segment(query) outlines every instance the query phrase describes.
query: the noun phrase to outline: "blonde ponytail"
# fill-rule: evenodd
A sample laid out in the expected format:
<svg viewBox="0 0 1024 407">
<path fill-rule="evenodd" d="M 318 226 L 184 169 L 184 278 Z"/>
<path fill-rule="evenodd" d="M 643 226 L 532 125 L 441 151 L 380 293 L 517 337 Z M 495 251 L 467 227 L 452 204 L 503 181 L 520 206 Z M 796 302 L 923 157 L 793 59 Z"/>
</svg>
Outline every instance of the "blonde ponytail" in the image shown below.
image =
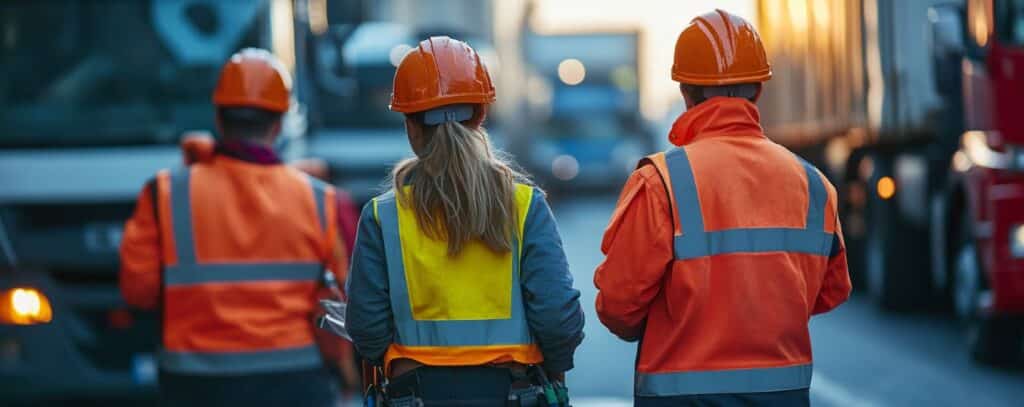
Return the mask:
<svg viewBox="0 0 1024 407">
<path fill-rule="evenodd" d="M 492 151 L 488 135 L 482 127 L 470 128 L 458 122 L 447 122 L 436 126 L 424 126 L 424 146 L 418 157 L 408 159 L 396 165 L 392 174 L 393 186 L 402 206 L 413 209 L 420 227 L 429 237 L 447 240 L 449 255 L 454 256 L 460 253 L 468 242 L 478 239 L 496 252 L 507 252 L 512 250 L 519 223 L 515 197 L 515 182 L 527 182 L 526 177 L 513 169 L 507 162 Z M 409 186 L 411 191 L 405 194 L 403 186 Z"/>
</svg>

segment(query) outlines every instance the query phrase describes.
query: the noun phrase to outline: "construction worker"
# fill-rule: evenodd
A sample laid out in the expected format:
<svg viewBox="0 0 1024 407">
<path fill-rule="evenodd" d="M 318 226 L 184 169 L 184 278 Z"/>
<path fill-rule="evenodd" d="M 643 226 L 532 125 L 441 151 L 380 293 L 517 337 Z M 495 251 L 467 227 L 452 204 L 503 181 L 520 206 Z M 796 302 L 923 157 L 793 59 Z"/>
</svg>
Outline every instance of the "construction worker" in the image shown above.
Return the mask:
<svg viewBox="0 0 1024 407">
<path fill-rule="evenodd" d="M 185 142 L 191 166 L 161 171 L 140 192 L 135 212 L 126 225 L 121 248 L 120 288 L 127 303 L 142 308 L 162 309 L 162 347 L 158 361 L 162 399 L 171 406 L 256 405 L 328 406 L 335 403 L 337 390 L 314 341 L 313 312 L 318 308 L 314 297 L 326 268 L 342 281 L 346 258 L 334 254 L 339 246 L 333 188 L 281 163 L 272 147 L 280 131 L 283 114 L 289 109 L 290 79 L 282 64 L 266 50 L 246 49 L 232 56 L 223 68 L 213 96 L 220 138 L 211 154 L 202 152 L 201 143 Z"/>
<path fill-rule="evenodd" d="M 848 299 L 850 285 L 834 186 L 814 167 L 763 135 L 756 101 L 772 73 L 758 34 L 746 20 L 719 9 L 693 19 L 677 39 L 672 77 L 679 85 L 688 109 L 674 124 L 669 137 L 676 148 L 644 158 L 625 186 L 601 244 L 607 259 L 595 271 L 598 317 L 611 332 L 628 341 L 640 341 L 636 366 L 635 404 L 639 406 L 720 405 L 807 405 L 812 366 L 811 344 L 807 324 L 811 315 L 827 312 Z"/>
<path fill-rule="evenodd" d="M 432 37 L 422 42 L 403 58 L 396 72 L 390 110 L 405 114 L 408 138 L 415 156 L 394 166 L 392 190 L 371 200 L 362 210 L 348 283 L 347 328 L 359 353 L 374 364 L 382 366 L 390 380 L 387 397 L 396 406 L 406 402 L 430 405 L 490 406 L 505 405 L 512 393 L 524 406 L 536 401 L 531 385 L 538 375 L 555 381 L 573 367 L 573 353 L 582 340 L 583 317 L 553 216 L 543 194 L 492 151 L 483 123 L 495 93 L 489 74 L 476 52 L 465 43 L 445 37 Z"/>
</svg>

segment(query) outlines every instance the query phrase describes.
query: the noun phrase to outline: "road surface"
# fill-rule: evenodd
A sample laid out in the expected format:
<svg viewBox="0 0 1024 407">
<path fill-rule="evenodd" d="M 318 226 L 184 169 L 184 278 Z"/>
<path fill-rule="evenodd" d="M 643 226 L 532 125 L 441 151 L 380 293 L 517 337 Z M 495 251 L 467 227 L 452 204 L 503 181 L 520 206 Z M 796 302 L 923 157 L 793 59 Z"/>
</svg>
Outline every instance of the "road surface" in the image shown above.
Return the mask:
<svg viewBox="0 0 1024 407">
<path fill-rule="evenodd" d="M 946 316 L 929 314 L 907 315 L 886 314 L 879 311 L 865 298 L 856 296 L 834 312 L 814 318 L 811 324 L 815 363 L 811 394 L 812 404 L 816 406 L 906 406 L 917 405 L 940 406 L 1024 406 L 1024 368 L 995 369 L 971 363 L 963 351 L 962 338 L 956 324 Z M 603 257 L 599 249 L 603 232 L 614 206 L 614 195 L 573 198 L 553 204 L 571 267 L 587 314 L 586 339 L 577 355 L 576 368 L 569 374 L 568 383 L 577 407 L 631 406 L 633 366 L 636 345 L 623 342 L 607 332 L 597 319 L 593 306 L 596 292 L 592 282 L 593 271 Z"/>
</svg>

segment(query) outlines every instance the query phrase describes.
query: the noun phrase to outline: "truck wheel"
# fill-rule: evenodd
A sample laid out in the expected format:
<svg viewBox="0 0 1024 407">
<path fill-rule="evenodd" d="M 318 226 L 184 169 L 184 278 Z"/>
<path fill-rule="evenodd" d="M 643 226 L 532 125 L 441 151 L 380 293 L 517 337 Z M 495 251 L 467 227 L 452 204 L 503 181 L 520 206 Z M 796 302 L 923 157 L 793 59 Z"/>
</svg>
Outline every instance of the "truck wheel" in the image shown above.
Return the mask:
<svg viewBox="0 0 1024 407">
<path fill-rule="evenodd" d="M 981 305 L 986 292 L 984 280 L 978 260 L 975 245 L 968 239 L 958 252 L 953 283 L 953 299 L 957 314 L 964 325 L 968 349 L 973 359 L 984 364 L 999 365 L 1013 362 L 1020 354 L 1024 331 L 1017 321 L 990 315 Z"/>
<path fill-rule="evenodd" d="M 902 311 L 909 310 L 923 303 L 922 299 L 927 292 L 928 280 L 923 279 L 921 267 L 911 262 L 911 258 L 904 253 L 894 252 L 891 248 L 900 238 L 898 225 L 891 223 L 886 208 L 879 201 L 870 212 L 869 227 L 865 252 L 865 277 L 870 298 L 884 309 L 894 311 Z M 900 248 L 907 249 L 913 242 L 902 241 Z"/>
</svg>

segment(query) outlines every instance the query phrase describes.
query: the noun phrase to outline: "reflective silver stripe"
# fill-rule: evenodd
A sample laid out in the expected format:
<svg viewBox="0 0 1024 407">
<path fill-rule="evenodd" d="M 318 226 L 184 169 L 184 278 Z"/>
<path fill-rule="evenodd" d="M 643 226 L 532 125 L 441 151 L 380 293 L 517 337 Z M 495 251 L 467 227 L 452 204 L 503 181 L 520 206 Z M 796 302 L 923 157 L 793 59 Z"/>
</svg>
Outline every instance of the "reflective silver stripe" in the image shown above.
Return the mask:
<svg viewBox="0 0 1024 407">
<path fill-rule="evenodd" d="M 797 156 L 797 158 L 804 167 L 807 176 L 808 186 L 809 207 L 807 214 L 806 228 L 809 230 L 824 230 L 824 214 L 827 201 L 827 194 L 825 190 L 824 183 L 818 172 L 813 166 Z"/>
<path fill-rule="evenodd" d="M 787 367 L 725 370 L 675 372 L 669 373 L 637 373 L 635 391 L 637 396 L 671 396 L 703 394 L 742 393 L 754 393 L 804 389 L 810 386 L 813 368 L 812 363 Z"/>
<path fill-rule="evenodd" d="M 159 358 L 160 368 L 166 371 L 177 373 L 223 375 L 260 373 L 265 372 L 278 372 L 288 370 L 296 370 L 316 367 L 322 364 L 320 352 L 315 345 L 275 350 L 244 352 L 174 352 L 165 350 L 161 351 Z"/>
<path fill-rule="evenodd" d="M 665 153 L 671 186 L 683 235 L 674 237 L 674 248 L 676 260 L 681 260 L 733 253 L 788 252 L 826 256 L 830 254 L 833 235 L 824 231 L 824 212 L 827 199 L 823 182 L 814 167 L 800 159 L 808 176 L 808 189 L 809 203 L 806 228 L 738 228 L 706 232 L 694 176 L 685 148 L 676 148 Z"/>
<path fill-rule="evenodd" d="M 701 211 L 701 207 L 691 166 L 684 148 L 673 148 L 665 154 L 666 164 L 668 169 L 680 223 L 683 233 L 689 235 L 706 233 Z"/>
<path fill-rule="evenodd" d="M 196 264 L 194 240 L 193 241 L 190 190 L 190 169 L 186 167 L 175 170 L 170 173 L 170 201 L 172 216 L 172 226 L 177 259 L 177 264 L 182 265 Z"/>
<path fill-rule="evenodd" d="M 232 263 L 226 264 L 179 265 L 167 267 L 165 281 L 166 286 L 177 286 L 197 284 L 226 282 L 269 281 L 318 281 L 324 266 L 318 263 L 257 263 L 251 264 Z"/>
<path fill-rule="evenodd" d="M 832 234 L 819 231 L 800 229 L 772 228 L 759 228 L 757 229 L 731 229 L 699 234 L 688 234 L 676 237 L 674 241 L 676 259 L 681 260 L 724 254 L 742 253 L 785 252 L 810 254 L 821 256 L 829 256 L 831 249 Z"/>
<path fill-rule="evenodd" d="M 408 346 L 475 346 L 529 344 L 533 342 L 525 316 L 519 277 L 519 256 L 513 256 L 512 291 L 511 318 L 502 320 L 444 321 L 420 321 L 413 318 L 403 262 L 398 217 L 398 209 L 392 191 L 383 196 L 376 198 L 379 220 L 383 234 L 392 308 L 397 332 L 395 339 L 396 344 Z M 518 253 L 518 241 L 512 253 Z"/>
<path fill-rule="evenodd" d="M 327 231 L 327 221 L 325 205 L 326 186 L 324 185 L 318 180 L 310 176 L 306 176 L 309 178 L 310 185 L 313 192 L 318 220 L 322 231 Z"/>
</svg>

